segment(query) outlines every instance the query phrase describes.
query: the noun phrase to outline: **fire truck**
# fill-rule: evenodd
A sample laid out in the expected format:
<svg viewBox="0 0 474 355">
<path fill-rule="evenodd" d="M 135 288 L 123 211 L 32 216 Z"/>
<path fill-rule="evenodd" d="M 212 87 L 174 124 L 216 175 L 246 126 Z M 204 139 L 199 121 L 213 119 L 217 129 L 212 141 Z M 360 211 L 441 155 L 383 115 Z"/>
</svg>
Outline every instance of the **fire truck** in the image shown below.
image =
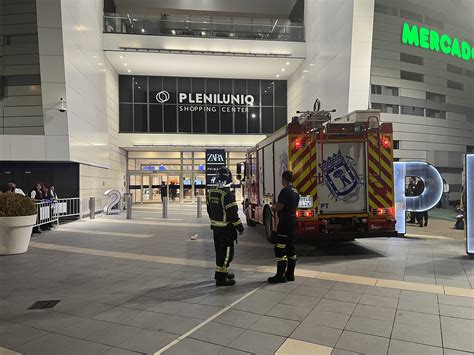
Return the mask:
<svg viewBox="0 0 474 355">
<path fill-rule="evenodd" d="M 237 169 L 241 172 L 241 185 L 243 189 L 243 206 L 248 226 L 264 225 L 267 239 L 272 242 L 278 216 L 271 213 L 271 206 L 277 199 L 282 186 L 281 177 L 283 171 L 292 170 L 294 177 L 293 186 L 299 191 L 300 199 L 296 215 L 298 221 L 296 239 L 310 239 L 329 238 L 333 240 L 349 240 L 366 237 L 388 237 L 397 235 L 395 228 L 393 158 L 393 132 L 391 123 L 379 123 L 380 112 L 375 110 L 355 111 L 343 117 L 331 119 L 331 111 L 320 110 L 320 104 L 317 99 L 313 111 L 299 112 L 300 116 L 294 117 L 291 122 L 263 140 L 247 152 L 245 163 Z"/>
</svg>

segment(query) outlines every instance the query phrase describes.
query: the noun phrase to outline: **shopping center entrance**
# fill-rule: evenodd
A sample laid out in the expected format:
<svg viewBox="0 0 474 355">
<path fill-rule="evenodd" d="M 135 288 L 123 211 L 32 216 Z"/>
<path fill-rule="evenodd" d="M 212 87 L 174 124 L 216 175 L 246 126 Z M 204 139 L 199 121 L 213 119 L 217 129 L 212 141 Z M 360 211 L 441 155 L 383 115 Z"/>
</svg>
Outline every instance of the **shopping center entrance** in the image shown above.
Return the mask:
<svg viewBox="0 0 474 355">
<path fill-rule="evenodd" d="M 194 203 L 199 195 L 205 199 L 206 178 L 205 180 L 205 148 L 186 151 L 184 149 L 180 151 L 128 151 L 128 165 L 127 180 L 133 203 L 161 203 L 161 187 L 164 182 L 166 186 L 170 203 Z M 227 165 L 235 176 L 237 163 L 242 162 L 245 157 L 245 148 L 240 148 L 236 151 L 226 151 Z M 241 192 L 236 190 L 236 198 L 240 200 Z"/>
</svg>

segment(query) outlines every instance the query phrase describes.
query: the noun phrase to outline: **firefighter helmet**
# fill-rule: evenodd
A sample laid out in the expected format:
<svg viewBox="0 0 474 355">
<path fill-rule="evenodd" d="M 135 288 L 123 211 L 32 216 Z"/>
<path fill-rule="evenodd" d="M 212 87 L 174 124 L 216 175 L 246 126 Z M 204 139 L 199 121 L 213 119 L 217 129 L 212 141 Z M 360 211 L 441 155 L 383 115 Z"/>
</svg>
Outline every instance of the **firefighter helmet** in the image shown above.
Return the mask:
<svg viewBox="0 0 474 355">
<path fill-rule="evenodd" d="M 215 175 L 216 179 L 217 182 L 226 185 L 230 185 L 232 182 L 232 176 L 231 172 L 226 166 L 219 168 Z"/>
</svg>

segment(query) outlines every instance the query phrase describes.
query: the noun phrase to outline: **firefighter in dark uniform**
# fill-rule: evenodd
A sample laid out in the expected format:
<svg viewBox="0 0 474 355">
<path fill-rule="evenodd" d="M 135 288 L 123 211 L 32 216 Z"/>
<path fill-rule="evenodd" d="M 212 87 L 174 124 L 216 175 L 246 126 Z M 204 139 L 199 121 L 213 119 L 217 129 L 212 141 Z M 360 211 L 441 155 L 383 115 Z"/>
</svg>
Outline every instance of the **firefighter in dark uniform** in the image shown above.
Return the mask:
<svg viewBox="0 0 474 355">
<path fill-rule="evenodd" d="M 272 206 L 272 210 L 277 212 L 279 218 L 275 243 L 275 256 L 277 260 L 277 272 L 275 276 L 268 278 L 268 283 L 282 283 L 295 280 L 294 273 L 296 262 L 296 253 L 294 245 L 295 233 L 297 224 L 296 213 L 299 201 L 299 192 L 292 186 L 293 176 L 292 171 L 285 171 L 282 175 L 282 184 L 284 187 L 279 194 L 277 203 Z"/>
<path fill-rule="evenodd" d="M 211 222 L 211 226 L 214 236 L 214 243 L 216 255 L 216 267 L 215 274 L 216 286 L 231 286 L 235 285 L 234 275 L 228 271 L 229 267 L 234 255 L 234 243 L 237 239 L 237 235 L 243 233 L 244 229 L 238 215 L 238 205 L 233 194 L 229 188 L 232 182 L 232 174 L 228 168 L 222 167 L 217 171 L 216 176 L 217 187 L 209 190 L 207 201 L 207 211 Z"/>
</svg>

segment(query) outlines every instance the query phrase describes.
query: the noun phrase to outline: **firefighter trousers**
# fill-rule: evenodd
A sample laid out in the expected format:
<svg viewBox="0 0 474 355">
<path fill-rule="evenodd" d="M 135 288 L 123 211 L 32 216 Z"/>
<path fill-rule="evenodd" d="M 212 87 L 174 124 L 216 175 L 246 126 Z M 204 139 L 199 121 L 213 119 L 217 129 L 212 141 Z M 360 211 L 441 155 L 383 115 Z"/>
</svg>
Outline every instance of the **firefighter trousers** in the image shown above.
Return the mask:
<svg viewBox="0 0 474 355">
<path fill-rule="evenodd" d="M 295 240 L 296 221 L 290 221 L 287 223 L 281 223 L 284 225 L 279 225 L 277 231 L 275 242 L 275 246 L 274 250 L 277 261 L 286 261 L 289 259 L 296 260 L 296 252 L 294 244 Z"/>
<path fill-rule="evenodd" d="M 234 243 L 236 235 L 236 231 L 230 228 L 220 228 L 218 229 L 214 229 L 214 243 L 216 255 L 216 260 L 215 279 L 225 279 L 228 271 L 229 266 L 233 259 L 234 253 Z"/>
</svg>

